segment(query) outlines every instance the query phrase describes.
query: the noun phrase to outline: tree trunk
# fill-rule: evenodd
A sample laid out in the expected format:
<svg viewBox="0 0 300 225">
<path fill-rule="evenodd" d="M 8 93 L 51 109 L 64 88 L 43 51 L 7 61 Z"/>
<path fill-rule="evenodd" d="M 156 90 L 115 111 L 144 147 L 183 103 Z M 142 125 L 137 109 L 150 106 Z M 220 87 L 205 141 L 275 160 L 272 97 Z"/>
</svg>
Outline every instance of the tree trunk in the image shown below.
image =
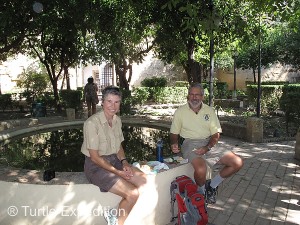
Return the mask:
<svg viewBox="0 0 300 225">
<path fill-rule="evenodd" d="M 131 65 L 129 66 L 127 66 L 126 62 L 122 65 L 116 65 L 115 69 L 116 71 L 117 78 L 119 78 L 119 85 L 121 89 L 129 90 L 129 82 L 126 78 L 127 70 L 128 72 L 129 67 L 131 67 Z M 129 78 L 131 79 L 130 75 Z M 131 73 L 132 75 L 132 72 Z"/>
<path fill-rule="evenodd" d="M 254 83 L 257 83 L 256 80 L 255 68 L 252 68 L 253 72 L 253 79 Z"/>
<path fill-rule="evenodd" d="M 58 86 L 57 82 L 62 70 L 60 70 L 56 76 L 55 71 L 55 67 L 54 65 L 50 65 L 46 62 L 43 63 L 45 66 L 50 79 L 52 85 L 54 98 L 55 102 L 55 105 L 57 112 L 61 113 L 62 111 L 62 110 L 59 98 Z"/>
<path fill-rule="evenodd" d="M 71 90 L 70 85 L 70 80 L 68 70 L 68 66 L 64 66 L 64 76 L 66 80 L 67 90 Z"/>
<path fill-rule="evenodd" d="M 202 73 L 201 71 L 201 67 L 199 63 L 195 61 L 194 57 L 195 45 L 195 41 L 194 37 L 191 37 L 188 42 L 187 44 L 187 48 L 188 56 L 187 65 L 185 69 L 187 74 L 189 83 L 198 82 L 202 83 L 201 82 L 201 77 Z"/>
<path fill-rule="evenodd" d="M 52 86 L 53 90 L 54 99 L 55 101 L 55 105 L 57 112 L 60 112 L 58 113 L 62 112 L 62 110 L 59 99 L 59 94 L 58 90 L 57 79 L 51 79 Z"/>
</svg>

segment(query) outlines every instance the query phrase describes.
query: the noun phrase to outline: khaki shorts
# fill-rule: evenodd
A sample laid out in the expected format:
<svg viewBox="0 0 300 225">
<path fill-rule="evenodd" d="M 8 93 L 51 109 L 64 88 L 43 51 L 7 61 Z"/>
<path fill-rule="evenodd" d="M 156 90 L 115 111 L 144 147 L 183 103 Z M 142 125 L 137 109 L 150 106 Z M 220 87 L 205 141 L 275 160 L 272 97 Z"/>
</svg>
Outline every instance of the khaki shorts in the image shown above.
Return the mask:
<svg viewBox="0 0 300 225">
<path fill-rule="evenodd" d="M 193 149 L 197 149 L 201 147 L 206 146 L 208 143 L 210 138 L 206 138 L 208 139 L 186 139 L 184 140 L 182 145 L 181 146 L 182 150 L 183 158 L 188 159 L 189 162 L 192 162 L 192 160 L 198 157 L 201 157 L 206 160 L 207 164 L 211 167 L 218 163 L 221 158 L 226 154 L 231 151 L 226 149 L 218 144 L 213 147 L 210 151 L 203 155 L 199 155 L 194 152 Z"/>
<path fill-rule="evenodd" d="M 90 183 L 91 183 L 99 187 L 101 192 L 108 192 L 113 186 L 120 178 L 120 177 L 113 173 L 100 167 L 93 162 L 92 162 L 91 158 L 86 156 L 85 158 L 84 171 L 86 176 Z M 122 170 L 123 168 L 122 164 L 119 159 L 118 159 L 116 154 L 111 154 L 113 155 L 103 155 L 102 157 L 104 158 L 112 165 L 118 170 Z"/>
</svg>

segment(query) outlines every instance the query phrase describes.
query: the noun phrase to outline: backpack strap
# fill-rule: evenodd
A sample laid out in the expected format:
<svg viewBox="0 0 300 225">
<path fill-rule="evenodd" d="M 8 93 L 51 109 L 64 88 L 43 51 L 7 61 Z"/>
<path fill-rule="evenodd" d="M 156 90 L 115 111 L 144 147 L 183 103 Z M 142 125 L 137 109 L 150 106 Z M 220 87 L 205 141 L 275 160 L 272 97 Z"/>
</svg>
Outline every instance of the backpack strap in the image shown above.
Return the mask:
<svg viewBox="0 0 300 225">
<path fill-rule="evenodd" d="M 179 216 L 175 215 L 175 210 L 174 208 L 176 200 L 177 202 L 178 208 L 178 212 L 186 212 L 186 207 L 182 205 L 184 205 L 184 194 L 186 184 L 190 184 L 188 183 L 194 184 L 194 181 L 189 177 L 185 175 L 183 175 L 175 178 L 171 183 L 170 189 L 171 201 L 171 215 L 172 213 L 171 222 L 172 222 Z"/>
</svg>

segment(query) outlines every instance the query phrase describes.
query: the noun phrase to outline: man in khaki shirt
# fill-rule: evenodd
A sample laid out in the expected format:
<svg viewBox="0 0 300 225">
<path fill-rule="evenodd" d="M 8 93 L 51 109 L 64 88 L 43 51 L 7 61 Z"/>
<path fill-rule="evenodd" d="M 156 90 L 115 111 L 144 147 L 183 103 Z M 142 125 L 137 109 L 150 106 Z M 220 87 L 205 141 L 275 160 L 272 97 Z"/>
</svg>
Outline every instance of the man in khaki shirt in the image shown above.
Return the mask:
<svg viewBox="0 0 300 225">
<path fill-rule="evenodd" d="M 189 87 L 187 99 L 188 103 L 180 107 L 175 112 L 170 131 L 171 150 L 175 153 L 182 152 L 184 158 L 188 159 L 195 171 L 194 176 L 195 181 L 200 187 L 206 198 L 207 203 L 214 204 L 216 201 L 216 196 L 218 185 L 226 178 L 239 171 L 243 164 L 242 159 L 229 150 L 222 149 L 222 146 L 216 146 L 220 137 L 222 130 L 217 116 L 214 109 L 203 103 L 204 95 L 204 90 L 200 83 L 195 83 Z M 217 163 L 221 164 L 224 166 L 215 177 L 211 180 L 206 181 L 206 176 L 207 166 L 212 166 Z M 180 151 L 179 144 L 179 136 L 184 139 Z"/>
</svg>

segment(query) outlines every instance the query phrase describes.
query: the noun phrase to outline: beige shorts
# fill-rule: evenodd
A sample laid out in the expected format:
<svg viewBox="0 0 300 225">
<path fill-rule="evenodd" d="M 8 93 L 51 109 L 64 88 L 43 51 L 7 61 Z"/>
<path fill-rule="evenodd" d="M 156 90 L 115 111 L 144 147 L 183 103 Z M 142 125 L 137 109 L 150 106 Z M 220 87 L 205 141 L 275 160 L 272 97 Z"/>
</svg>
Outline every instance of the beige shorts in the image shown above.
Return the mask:
<svg viewBox="0 0 300 225">
<path fill-rule="evenodd" d="M 231 151 L 226 149 L 219 144 L 215 145 L 210 151 L 203 155 L 196 154 L 193 150 L 193 149 L 197 149 L 201 147 L 206 146 L 208 143 L 210 138 L 206 138 L 208 139 L 186 139 L 184 140 L 182 145 L 181 146 L 183 157 L 183 158 L 188 159 L 189 162 L 192 162 L 192 160 L 198 157 L 201 157 L 206 160 L 207 164 L 211 167 L 218 163 L 221 158 L 226 154 Z"/>
</svg>

